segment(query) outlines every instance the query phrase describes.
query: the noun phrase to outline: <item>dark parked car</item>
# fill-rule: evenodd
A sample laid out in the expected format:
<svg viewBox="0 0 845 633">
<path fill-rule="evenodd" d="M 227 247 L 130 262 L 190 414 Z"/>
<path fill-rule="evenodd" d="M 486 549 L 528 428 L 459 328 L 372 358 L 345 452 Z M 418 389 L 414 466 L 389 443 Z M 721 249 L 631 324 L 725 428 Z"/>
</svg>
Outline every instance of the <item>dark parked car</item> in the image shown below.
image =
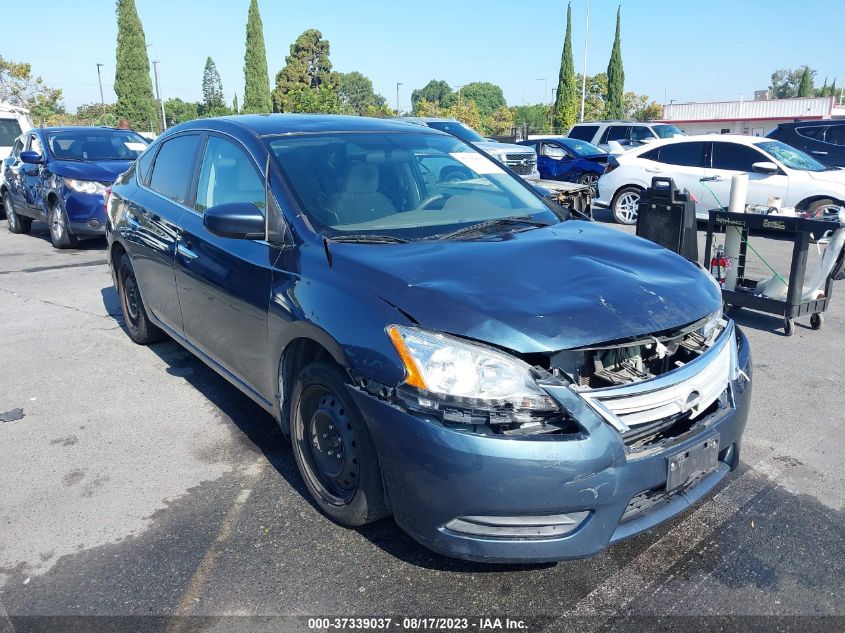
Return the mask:
<svg viewBox="0 0 845 633">
<path fill-rule="evenodd" d="M 142 345 L 170 335 L 272 414 L 291 439 L 298 468 L 315 503 L 336 522 L 356 527 L 392 513 L 397 523 L 427 547 L 452 556 L 485 561 L 545 561 L 584 556 L 662 522 L 700 498 L 736 466 L 749 408 L 751 364 L 748 340 L 722 313 L 720 288 L 703 269 L 652 243 L 570 215 L 567 210 L 543 200 L 528 184 L 453 135 L 406 123 L 355 117 L 272 115 L 208 119 L 181 124 L 164 133 L 113 186 L 108 201 L 110 263 L 130 338 Z M 448 179 L 448 166 L 469 168 L 470 179 Z"/>
<path fill-rule="evenodd" d="M 56 127 L 32 129 L 18 138 L 9 157 L 3 162 L 4 182 L 0 189 L 7 214 L 8 228 L 12 233 L 29 233 L 33 220 L 45 221 L 49 224 L 51 241 L 55 248 L 75 247 L 80 239 L 105 236 L 104 194 L 107 187 L 146 149 L 148 142 L 134 131 L 99 127 Z"/>
<path fill-rule="evenodd" d="M 595 145 L 585 141 L 564 137 L 549 138 L 521 141 L 517 144 L 533 147 L 539 157 L 537 166 L 542 179 L 567 181 L 588 185 L 596 196 L 596 187 L 599 177 L 604 173 L 608 160 L 609 154 Z"/>
<path fill-rule="evenodd" d="M 827 120 L 780 123 L 776 128 L 766 135 L 770 138 L 777 139 L 810 155 L 820 162 L 828 166 L 845 166 L 845 121 Z"/>
</svg>

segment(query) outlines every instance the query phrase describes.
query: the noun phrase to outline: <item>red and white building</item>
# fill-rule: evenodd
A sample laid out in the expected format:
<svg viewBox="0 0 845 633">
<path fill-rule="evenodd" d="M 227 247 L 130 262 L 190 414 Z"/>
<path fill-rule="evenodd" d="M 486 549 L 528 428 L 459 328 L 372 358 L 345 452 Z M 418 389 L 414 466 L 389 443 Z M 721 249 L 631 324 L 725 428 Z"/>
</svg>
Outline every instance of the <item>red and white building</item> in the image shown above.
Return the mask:
<svg viewBox="0 0 845 633">
<path fill-rule="evenodd" d="M 663 106 L 663 121 L 674 124 L 688 135 L 713 133 L 720 134 L 744 134 L 756 136 L 764 136 L 780 123 L 801 120 L 816 120 L 845 118 L 845 105 L 837 103 L 837 97 L 825 97 L 778 99 L 770 100 L 764 99 L 744 101 L 687 103 L 671 103 Z"/>
</svg>

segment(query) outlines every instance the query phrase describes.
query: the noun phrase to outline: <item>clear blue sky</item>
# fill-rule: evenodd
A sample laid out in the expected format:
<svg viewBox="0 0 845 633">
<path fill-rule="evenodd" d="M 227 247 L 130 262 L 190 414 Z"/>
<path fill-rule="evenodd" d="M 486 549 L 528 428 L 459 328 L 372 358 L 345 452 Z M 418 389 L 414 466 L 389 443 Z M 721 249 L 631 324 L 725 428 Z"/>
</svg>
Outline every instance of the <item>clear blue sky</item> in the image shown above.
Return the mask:
<svg viewBox="0 0 845 633">
<path fill-rule="evenodd" d="M 337 71 L 357 70 L 372 78 L 376 89 L 395 107 L 396 82 L 402 82 L 400 101 L 403 109 L 409 108 L 410 92 L 436 77 L 456 86 L 473 81 L 491 81 L 502 87 L 510 106 L 546 100 L 543 78 L 548 79 L 548 93 L 556 84 L 565 27 L 566 2 L 562 0 L 426 0 L 418 3 L 401 0 L 258 0 L 264 24 L 271 84 L 298 33 L 317 27 L 331 43 L 331 58 Z M 808 64 L 818 70 L 817 84 L 835 76 L 841 88 L 845 69 L 837 27 L 845 22 L 845 1 L 841 0 L 648 0 L 622 0 L 622 47 L 627 89 L 647 94 L 657 101 L 732 100 L 767 87 L 772 70 Z M 7 3 L 0 26 L 0 54 L 16 61 L 28 61 L 48 83 L 62 88 L 69 112 L 82 103 L 99 101 L 95 63 L 102 62 L 107 102 L 113 100 L 116 24 L 113 0 L 42 0 Z M 249 0 L 135 0 L 152 56 L 159 59 L 163 96 L 200 101 L 202 72 L 207 55 L 215 59 L 229 102 L 235 92 L 242 98 L 245 25 Z M 617 1 L 592 0 L 588 54 L 588 74 L 605 71 L 610 53 Z M 576 71 L 583 68 L 585 0 L 573 0 L 573 34 Z"/>
</svg>

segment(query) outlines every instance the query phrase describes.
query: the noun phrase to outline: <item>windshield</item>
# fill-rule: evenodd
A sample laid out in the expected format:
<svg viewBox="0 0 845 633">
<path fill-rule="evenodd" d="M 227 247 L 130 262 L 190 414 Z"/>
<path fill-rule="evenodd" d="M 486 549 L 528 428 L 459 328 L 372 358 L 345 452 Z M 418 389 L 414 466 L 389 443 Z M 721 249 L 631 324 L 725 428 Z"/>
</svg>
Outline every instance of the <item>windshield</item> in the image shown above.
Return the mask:
<svg viewBox="0 0 845 633">
<path fill-rule="evenodd" d="M 677 135 L 681 136 L 685 135 L 683 131 L 673 125 L 668 125 L 664 124 L 662 125 L 652 125 L 652 128 L 659 138 L 663 139 L 667 138 L 671 138 Z"/>
<path fill-rule="evenodd" d="M 562 143 L 579 156 L 586 156 L 600 154 L 606 154 L 606 151 L 591 143 L 584 141 L 567 140 Z"/>
<path fill-rule="evenodd" d="M 148 143 L 145 139 L 133 131 L 125 130 L 116 130 L 104 128 L 95 130 L 65 130 L 49 133 L 47 139 L 49 151 L 57 160 L 88 161 L 128 160 L 133 162 L 146 148 Z"/>
<path fill-rule="evenodd" d="M 470 127 L 458 121 L 436 121 L 434 122 L 427 122 L 428 126 L 433 128 L 453 135 L 469 143 L 484 142 L 487 140 Z"/>
<path fill-rule="evenodd" d="M 445 234 L 464 227 L 494 219 L 519 216 L 546 223 L 558 222 L 558 218 L 542 200 L 500 166 L 457 138 L 429 133 L 337 133 L 269 138 L 268 144 L 307 217 L 316 228 L 327 236 L 374 235 L 410 240 L 424 239 Z"/>
<path fill-rule="evenodd" d="M 818 172 L 827 170 L 827 167 L 807 154 L 788 145 L 780 141 L 767 141 L 756 144 L 756 146 L 780 162 L 788 168 L 797 170 Z"/>
</svg>

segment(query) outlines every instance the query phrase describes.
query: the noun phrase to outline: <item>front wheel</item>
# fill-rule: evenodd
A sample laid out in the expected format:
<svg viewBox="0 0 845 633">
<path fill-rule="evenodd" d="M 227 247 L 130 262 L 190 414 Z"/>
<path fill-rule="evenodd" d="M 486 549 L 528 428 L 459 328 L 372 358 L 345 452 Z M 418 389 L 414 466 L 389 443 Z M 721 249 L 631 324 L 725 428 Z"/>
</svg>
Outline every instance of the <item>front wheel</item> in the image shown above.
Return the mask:
<svg viewBox="0 0 845 633">
<path fill-rule="evenodd" d="M 823 218 L 839 215 L 841 205 L 833 200 L 828 198 L 815 201 L 809 205 L 807 210 L 809 215 L 813 217 L 817 215 Z"/>
<path fill-rule="evenodd" d="M 18 215 L 15 209 L 10 195 L 7 193 L 4 197 L 4 206 L 6 210 L 8 229 L 12 234 L 26 234 L 30 232 L 32 222 L 31 218 L 25 217 Z"/>
<path fill-rule="evenodd" d="M 70 233 L 67 216 L 59 201 L 57 200 L 51 205 L 48 217 L 48 223 L 50 231 L 51 242 L 54 248 L 59 249 L 76 248 L 79 242 L 78 237 Z"/>
<path fill-rule="evenodd" d="M 143 303 L 136 278 L 129 257 L 125 253 L 121 256 L 118 266 L 117 278 L 122 310 L 127 331 L 133 342 L 142 345 L 147 345 L 165 338 L 164 332 L 150 321 Z"/>
<path fill-rule="evenodd" d="M 305 367 L 295 380 L 291 398 L 291 430 L 293 450 L 298 468 L 310 494 L 320 509 L 331 519 L 345 526 L 354 527 L 369 523 L 389 514 L 376 452 L 361 414 L 348 394 L 347 382 L 342 371 L 335 365 L 324 362 L 315 362 Z"/>
<path fill-rule="evenodd" d="M 636 224 L 638 215 L 638 207 L 641 196 L 641 189 L 631 186 L 619 189 L 615 194 L 612 200 L 611 205 L 613 216 L 615 221 L 621 224 L 630 225 Z"/>
</svg>

